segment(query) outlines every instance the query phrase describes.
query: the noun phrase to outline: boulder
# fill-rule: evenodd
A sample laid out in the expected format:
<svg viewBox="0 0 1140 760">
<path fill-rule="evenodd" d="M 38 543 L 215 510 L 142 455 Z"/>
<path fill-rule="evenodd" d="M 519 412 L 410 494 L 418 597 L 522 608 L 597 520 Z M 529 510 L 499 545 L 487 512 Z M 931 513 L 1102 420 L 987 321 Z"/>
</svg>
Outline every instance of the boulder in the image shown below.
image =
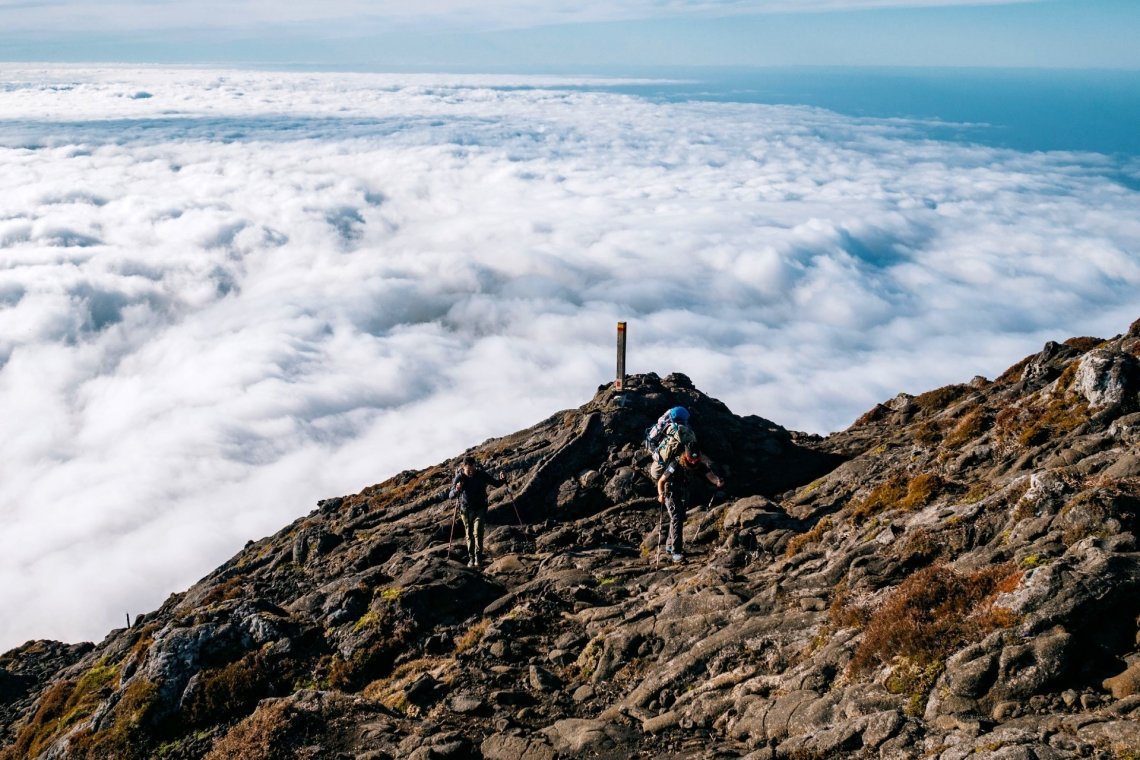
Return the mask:
<svg viewBox="0 0 1140 760">
<path fill-rule="evenodd" d="M 556 754 L 552 747 L 540 739 L 522 737 L 501 733 L 497 733 L 490 736 L 481 743 L 480 748 L 484 760 L 555 760 Z"/>
<path fill-rule="evenodd" d="M 622 467 L 609 479 L 604 488 L 605 497 L 612 503 L 617 504 L 633 500 L 640 497 L 649 495 L 651 490 L 651 484 L 632 467 Z"/>
<path fill-rule="evenodd" d="M 1126 403 L 1135 401 L 1140 384 L 1140 362 L 1130 354 L 1108 349 L 1098 349 L 1089 352 L 1082 358 L 1074 380 L 1074 389 L 1089 402 L 1092 408 L 1118 407 Z"/>
<path fill-rule="evenodd" d="M 1140 694 L 1140 660 L 1130 666 L 1121 673 L 1103 681 L 1103 687 L 1111 692 L 1116 699 L 1122 699 Z"/>
<path fill-rule="evenodd" d="M 611 751 L 619 745 L 630 742 L 633 737 L 633 731 L 624 726 L 602 720 L 576 719 L 563 719 L 542 730 L 558 754 L 574 757 L 590 756 Z"/>
<path fill-rule="evenodd" d="M 1025 644 L 1013 644 L 1005 646 L 998 657 L 996 682 L 988 694 L 992 701 L 1028 698 L 1040 692 L 1063 673 L 1068 663 L 1066 657 L 1072 637 L 1064 628 L 1058 626 Z"/>
</svg>

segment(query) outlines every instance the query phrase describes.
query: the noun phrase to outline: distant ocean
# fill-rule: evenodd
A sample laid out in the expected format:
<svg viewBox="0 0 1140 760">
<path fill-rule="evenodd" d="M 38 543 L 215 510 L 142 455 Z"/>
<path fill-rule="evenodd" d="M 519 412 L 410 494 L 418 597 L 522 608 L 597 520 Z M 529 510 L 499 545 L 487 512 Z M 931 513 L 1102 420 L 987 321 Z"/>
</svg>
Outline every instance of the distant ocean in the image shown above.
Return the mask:
<svg viewBox="0 0 1140 760">
<path fill-rule="evenodd" d="M 548 71 L 524 73 L 587 75 L 599 79 L 560 88 L 545 85 L 540 88 L 623 93 L 662 103 L 686 101 L 811 106 L 854 117 L 923 121 L 931 138 L 1031 152 L 1044 151 L 1095 152 L 1127 162 L 1140 158 L 1140 71 L 1113 70 L 863 67 L 679 67 L 572 72 Z M 271 69 L 347 71 L 353 67 L 267 67 Z M 1132 176 L 1129 186 L 1140 190 L 1140 177 Z M 606 85 L 605 78 L 620 80 L 622 84 Z M 503 89 L 529 89 L 511 85 Z"/>
<path fill-rule="evenodd" d="M 767 68 L 763 69 L 697 69 L 654 72 L 655 77 L 673 81 L 617 86 L 607 89 L 665 102 L 695 101 L 806 105 L 856 117 L 913 119 L 931 122 L 931 137 L 1025 151 L 1086 151 L 1124 158 L 1140 158 L 1140 71 L 991 69 L 812 68 Z"/>
</svg>

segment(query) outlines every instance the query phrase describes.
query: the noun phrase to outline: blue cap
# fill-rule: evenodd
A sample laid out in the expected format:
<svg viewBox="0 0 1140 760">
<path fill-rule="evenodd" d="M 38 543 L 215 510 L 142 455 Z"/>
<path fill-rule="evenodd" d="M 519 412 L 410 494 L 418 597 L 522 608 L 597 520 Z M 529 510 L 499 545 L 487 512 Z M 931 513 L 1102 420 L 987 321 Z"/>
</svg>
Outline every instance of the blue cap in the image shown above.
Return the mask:
<svg viewBox="0 0 1140 760">
<path fill-rule="evenodd" d="M 689 417 L 689 413 L 686 408 L 678 406 L 671 409 L 669 411 L 670 418 L 678 422 L 683 422 L 687 421 Z"/>
</svg>

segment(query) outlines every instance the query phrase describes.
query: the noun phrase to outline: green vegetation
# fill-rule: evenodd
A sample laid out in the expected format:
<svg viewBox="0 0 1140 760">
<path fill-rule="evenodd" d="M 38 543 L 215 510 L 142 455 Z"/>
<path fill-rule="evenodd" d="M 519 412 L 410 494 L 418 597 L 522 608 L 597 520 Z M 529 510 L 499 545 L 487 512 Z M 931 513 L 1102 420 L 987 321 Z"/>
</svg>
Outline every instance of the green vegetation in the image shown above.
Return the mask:
<svg viewBox="0 0 1140 760">
<path fill-rule="evenodd" d="M 353 627 L 353 631 L 358 633 L 367 628 L 373 628 L 378 626 L 381 620 L 381 615 L 377 612 L 373 610 L 369 610 L 362 615 L 356 622 Z"/>
<path fill-rule="evenodd" d="M 114 682 L 119 678 L 120 668 L 118 664 L 110 665 L 103 659 L 74 681 L 60 681 L 48 688 L 41 697 L 32 719 L 19 733 L 14 744 L 0 753 L 0 760 L 20 760 L 37 755 L 73 727 L 90 717 L 104 700 L 110 696 Z"/>
<path fill-rule="evenodd" d="M 149 756 L 143 734 L 152 708 L 157 698 L 158 690 L 154 683 L 142 678 L 135 678 L 125 689 L 112 711 L 113 719 L 109 728 L 98 732 L 85 729 L 71 739 L 70 748 L 75 756 L 90 759 L 115 758 L 119 760 L 141 760 Z"/>
<path fill-rule="evenodd" d="M 579 677 L 583 680 L 587 680 L 594 672 L 600 659 L 604 645 L 605 639 L 602 634 L 590 640 L 579 656 L 576 663 L 579 670 Z"/>
<path fill-rule="evenodd" d="M 945 668 L 945 663 L 939 660 L 922 665 L 907 657 L 897 657 L 893 662 L 891 672 L 885 683 L 887 691 L 894 694 L 907 695 L 908 699 L 904 707 L 904 712 L 911 717 L 921 717 L 931 690 Z"/>
</svg>

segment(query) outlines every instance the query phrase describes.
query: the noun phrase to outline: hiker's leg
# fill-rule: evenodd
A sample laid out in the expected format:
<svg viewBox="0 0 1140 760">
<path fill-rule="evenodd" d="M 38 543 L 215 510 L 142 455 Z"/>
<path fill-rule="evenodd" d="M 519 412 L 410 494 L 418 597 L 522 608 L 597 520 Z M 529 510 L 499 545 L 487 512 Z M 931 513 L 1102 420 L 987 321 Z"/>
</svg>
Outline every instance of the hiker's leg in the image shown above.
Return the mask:
<svg viewBox="0 0 1140 760">
<path fill-rule="evenodd" d="M 460 510 L 463 524 L 467 549 L 469 557 L 469 561 L 474 559 L 476 550 L 475 535 L 475 527 L 473 523 L 473 515 L 465 509 Z"/>
<path fill-rule="evenodd" d="M 666 491 L 665 506 L 668 514 L 669 524 L 668 538 L 666 542 L 666 547 L 672 547 L 673 553 L 681 553 L 683 549 L 683 525 L 685 517 L 684 501 L 671 491 Z"/>
<path fill-rule="evenodd" d="M 485 509 L 476 513 L 474 517 L 475 548 L 476 556 L 480 561 L 484 556 L 484 547 L 483 549 L 486 514 Z"/>
</svg>

